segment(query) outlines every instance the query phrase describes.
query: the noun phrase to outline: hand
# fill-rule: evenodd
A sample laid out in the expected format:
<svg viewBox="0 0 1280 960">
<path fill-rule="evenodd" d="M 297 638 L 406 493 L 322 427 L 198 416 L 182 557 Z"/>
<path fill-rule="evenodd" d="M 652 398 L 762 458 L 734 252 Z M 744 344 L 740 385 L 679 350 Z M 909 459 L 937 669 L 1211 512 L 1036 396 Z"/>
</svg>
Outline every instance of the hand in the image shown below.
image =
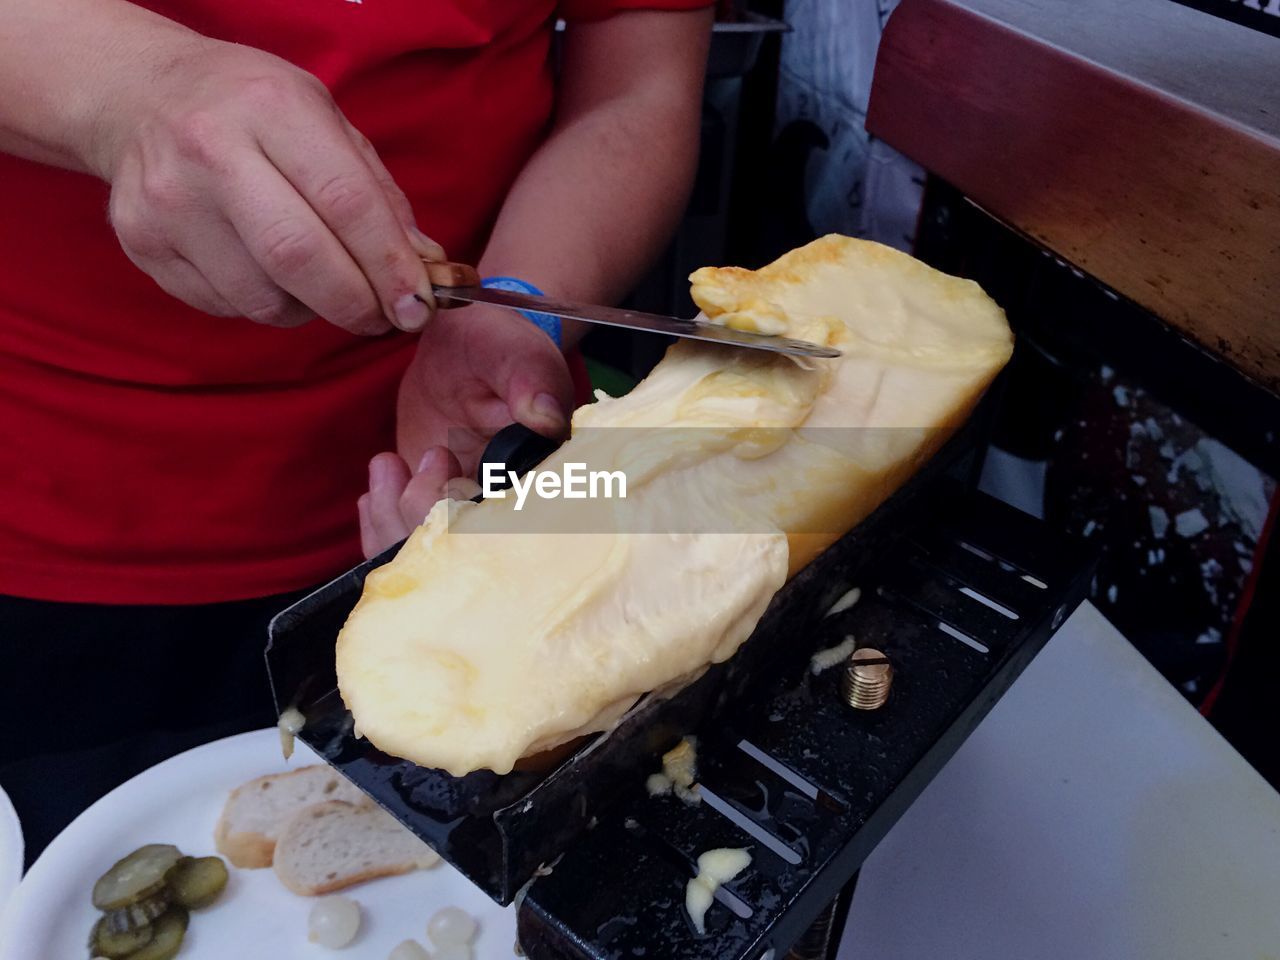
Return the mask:
<svg viewBox="0 0 1280 960">
<path fill-rule="evenodd" d="M 300 325 L 317 315 L 354 334 L 379 334 L 391 327 L 417 331 L 427 322 L 435 302 L 420 258 L 444 259 L 444 250 L 417 230 L 410 206 L 368 141 L 346 121 L 320 80 L 278 57 L 247 47 L 197 37 L 184 40 L 159 71 L 138 69 L 139 82 L 114 100 L 100 124 L 87 160 L 111 185 L 110 218 L 127 256 L 174 297 L 216 316 L 243 316 L 260 323 L 285 327 Z"/>
<path fill-rule="evenodd" d="M 574 387 L 563 355 L 547 335 L 518 314 L 491 306 L 475 305 L 440 312 L 424 333 L 415 358 L 401 385 L 397 425 L 399 453 L 381 453 L 370 462 L 370 489 L 358 502 L 363 551 L 371 557 L 398 541 L 422 522 L 434 503 L 445 495 L 467 500 L 479 490 L 473 479 L 486 444 L 498 430 L 516 421 L 545 436 L 558 437 L 567 434 Z"/>
</svg>

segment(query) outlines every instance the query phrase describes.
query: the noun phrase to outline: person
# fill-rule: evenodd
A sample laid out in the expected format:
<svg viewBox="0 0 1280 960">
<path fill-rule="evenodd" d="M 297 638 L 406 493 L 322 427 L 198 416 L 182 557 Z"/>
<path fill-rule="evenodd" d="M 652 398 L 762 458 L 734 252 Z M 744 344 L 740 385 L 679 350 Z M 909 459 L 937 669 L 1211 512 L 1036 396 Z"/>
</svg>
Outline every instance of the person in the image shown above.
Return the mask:
<svg viewBox="0 0 1280 960">
<path fill-rule="evenodd" d="M 29 859 L 84 804 L 138 770 L 193 743 L 274 720 L 262 657 L 268 617 L 306 592 L 408 532 L 451 478 L 471 472 L 487 438 L 512 421 L 552 437 L 566 430 L 576 382 L 565 356 L 583 333 L 567 322 L 556 331 L 492 306 L 437 311 L 423 261 L 449 256 L 558 296 L 603 303 L 621 298 L 660 249 L 683 211 L 696 161 L 702 80 L 712 17 L 707 0 L 446 0 L 282 0 L 246 5 L 207 0 L 8 0 L 0 14 L 0 542 L 0 782 L 13 797 L 27 833 Z M 557 16 L 567 21 L 558 55 L 553 36 Z"/>
</svg>

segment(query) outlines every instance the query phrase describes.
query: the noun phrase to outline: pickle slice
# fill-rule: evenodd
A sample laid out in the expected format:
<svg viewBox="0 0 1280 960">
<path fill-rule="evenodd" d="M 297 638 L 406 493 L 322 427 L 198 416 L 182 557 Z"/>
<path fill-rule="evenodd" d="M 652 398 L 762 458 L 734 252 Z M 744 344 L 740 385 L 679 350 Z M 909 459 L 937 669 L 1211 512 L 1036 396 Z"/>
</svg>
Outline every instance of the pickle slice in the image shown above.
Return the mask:
<svg viewBox="0 0 1280 960">
<path fill-rule="evenodd" d="M 151 925 L 154 932 L 152 939 L 139 949 L 128 955 L 127 960 L 171 960 L 180 950 L 188 924 L 189 915 L 185 908 L 174 905 Z"/>
<path fill-rule="evenodd" d="M 165 883 L 165 875 L 183 855 L 175 846 L 162 844 L 149 844 L 136 850 L 116 863 L 95 883 L 92 896 L 93 905 L 103 911 L 115 910 L 163 893 Z"/>
<path fill-rule="evenodd" d="M 134 952 L 148 945 L 153 940 L 154 930 L 150 925 L 143 925 L 126 930 L 115 931 L 110 928 L 107 916 L 102 916 L 94 925 L 89 940 L 89 949 L 92 956 L 118 960 L 131 956 Z"/>
<path fill-rule="evenodd" d="M 123 907 L 106 912 L 104 919 L 107 921 L 107 928 L 113 932 L 123 932 L 147 925 L 166 911 L 172 901 L 168 889 L 163 889 L 159 893 Z"/>
<path fill-rule="evenodd" d="M 199 858 L 183 857 L 165 874 L 165 882 L 175 902 L 189 909 L 197 909 L 213 903 L 224 890 L 228 881 L 228 871 L 222 860 L 215 856 Z"/>
</svg>

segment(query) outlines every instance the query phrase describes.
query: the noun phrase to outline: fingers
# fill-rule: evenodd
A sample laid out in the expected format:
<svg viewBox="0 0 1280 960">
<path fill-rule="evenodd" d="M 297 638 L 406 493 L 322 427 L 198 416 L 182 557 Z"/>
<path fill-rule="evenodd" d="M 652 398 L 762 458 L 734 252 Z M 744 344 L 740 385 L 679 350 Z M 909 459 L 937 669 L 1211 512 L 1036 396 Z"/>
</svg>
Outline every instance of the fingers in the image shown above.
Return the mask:
<svg viewBox="0 0 1280 960">
<path fill-rule="evenodd" d="M 165 292 L 205 313 L 219 317 L 230 317 L 240 315 L 239 311 L 217 292 L 207 279 L 189 262 L 175 253 L 170 257 L 140 263 L 126 247 L 125 252 L 136 265 L 150 275 Z"/>
<path fill-rule="evenodd" d="M 369 464 L 369 491 L 357 501 L 360 517 L 362 548 L 367 556 L 373 556 L 407 536 L 410 529 L 400 513 L 400 498 L 410 480 L 409 468 L 400 457 L 392 453 L 382 453 L 374 457 Z"/>
<path fill-rule="evenodd" d="M 437 501 L 449 495 L 449 484 L 462 476 L 462 468 L 457 458 L 444 446 L 435 446 L 426 451 L 419 466 L 419 470 L 408 483 L 399 501 L 401 517 L 407 523 L 415 527 L 421 523 Z"/>
<path fill-rule="evenodd" d="M 444 251 L 415 227 L 411 207 L 368 141 L 350 126 L 319 79 L 269 54 L 239 45 L 210 42 L 173 67 L 178 76 L 144 113 L 146 122 L 133 123 L 110 162 L 111 220 L 129 257 L 169 291 L 202 310 L 241 313 L 265 323 L 289 326 L 315 313 L 338 326 L 362 334 L 422 329 L 435 306 L 423 259 L 442 259 Z"/>
<path fill-rule="evenodd" d="M 306 306 L 279 286 L 249 254 L 241 239 L 227 222 L 216 221 L 206 228 L 186 234 L 179 241 L 184 262 L 203 264 L 202 278 L 232 310 L 218 315 L 241 316 L 259 323 L 280 327 L 295 327 L 305 324 L 316 316 L 316 309 Z"/>
<path fill-rule="evenodd" d="M 248 154 L 229 182 L 224 197 L 225 209 L 240 245 L 254 265 L 252 272 L 266 277 L 269 284 L 300 302 L 329 322 L 355 334 L 372 335 L 386 332 L 391 326 L 368 278 L 337 237 L 284 177 L 261 155 Z M 266 291 L 258 291 L 262 299 L 270 299 Z M 244 270 L 243 261 L 233 265 Z"/>
<path fill-rule="evenodd" d="M 174 241 L 161 218 L 145 215 L 141 198 L 144 190 L 134 176 L 123 188 L 119 182 L 112 185 L 109 204 L 109 218 L 122 250 L 132 263 L 155 280 L 165 292 L 195 308 L 211 315 L 228 317 L 239 315 L 239 311 L 225 298 L 194 264 L 175 249 Z M 180 199 L 183 205 L 190 202 L 184 194 Z"/>
<path fill-rule="evenodd" d="M 441 245 L 429 237 L 415 226 L 411 226 L 408 231 L 409 240 L 415 251 L 422 260 L 441 262 L 447 259 L 447 255 Z M 434 289 L 430 299 L 431 304 L 435 306 Z"/>
<path fill-rule="evenodd" d="M 369 462 L 370 490 L 357 501 L 360 526 L 362 551 L 367 558 L 374 556 L 401 540 L 422 523 L 436 502 L 442 498 L 469 499 L 479 490 L 478 485 L 464 477 L 458 459 L 444 446 L 428 448 L 413 476 L 403 459 L 394 453 L 380 453 Z"/>
<path fill-rule="evenodd" d="M 264 130 L 261 142 L 268 159 L 292 185 L 354 261 L 371 286 L 387 319 L 399 329 L 415 331 L 424 327 L 434 307 L 434 296 L 420 255 L 410 242 L 405 229 L 406 204 L 396 204 L 401 209 L 399 216 L 366 159 L 339 122 L 335 110 L 327 124 L 311 118 L 306 126 L 284 124 Z"/>
<path fill-rule="evenodd" d="M 381 552 L 381 543 L 372 527 L 369 512 L 370 493 L 366 492 L 358 498 L 357 503 L 362 555 L 367 559 L 371 559 Z"/>
<path fill-rule="evenodd" d="M 357 130 L 345 117 L 341 117 L 341 122 L 347 135 L 360 153 L 381 188 L 407 235 L 410 243 L 420 258 L 439 262 L 447 260 L 447 255 L 443 247 L 421 231 L 417 226 L 411 205 L 407 198 L 383 163 L 369 139 Z"/>
<path fill-rule="evenodd" d="M 219 315 L 245 316 L 257 322 L 277 326 L 296 326 L 318 315 L 353 333 L 378 334 L 391 329 L 371 286 L 343 246 L 292 187 L 258 150 L 246 148 L 230 151 L 225 173 L 202 184 L 202 175 L 149 172 L 134 164 L 112 186 L 110 216 L 125 253 L 169 292 L 197 308 Z"/>
</svg>

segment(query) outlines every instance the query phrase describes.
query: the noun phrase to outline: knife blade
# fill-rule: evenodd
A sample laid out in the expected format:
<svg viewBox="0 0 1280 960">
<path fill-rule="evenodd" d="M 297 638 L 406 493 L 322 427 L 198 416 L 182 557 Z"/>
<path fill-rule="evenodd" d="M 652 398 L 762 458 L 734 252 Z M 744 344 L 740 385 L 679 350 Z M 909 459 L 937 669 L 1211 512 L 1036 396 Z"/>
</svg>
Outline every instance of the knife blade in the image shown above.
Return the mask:
<svg viewBox="0 0 1280 960">
<path fill-rule="evenodd" d="M 550 314 L 569 319 L 677 337 L 798 356 L 825 358 L 840 357 L 840 351 L 823 345 L 801 340 L 737 330 L 713 323 L 603 306 L 581 304 L 554 298 L 486 288 L 477 285 L 449 286 L 433 284 L 434 295 L 444 306 L 448 300 L 463 303 L 486 303 L 514 310 L 525 310 Z"/>
</svg>

